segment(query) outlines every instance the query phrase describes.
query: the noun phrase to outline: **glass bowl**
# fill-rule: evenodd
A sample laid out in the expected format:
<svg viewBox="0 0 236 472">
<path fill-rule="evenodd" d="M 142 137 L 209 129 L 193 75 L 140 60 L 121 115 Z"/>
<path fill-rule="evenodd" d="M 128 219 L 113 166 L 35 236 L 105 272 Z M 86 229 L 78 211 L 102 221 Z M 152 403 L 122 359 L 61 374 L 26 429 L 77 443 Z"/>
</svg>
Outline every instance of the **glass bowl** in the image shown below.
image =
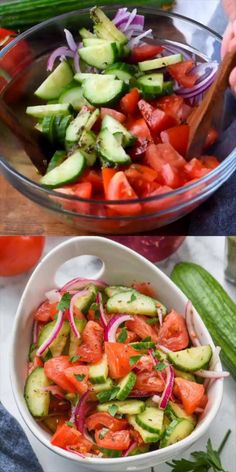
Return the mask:
<svg viewBox="0 0 236 472">
<path fill-rule="evenodd" d="M 138 200 L 142 205 L 143 213 L 138 215 L 131 211 L 137 200 L 122 201 L 109 201 L 90 199 L 83 199 L 46 189 L 39 185 L 39 176 L 16 138 L 1 122 L 0 129 L 1 139 L 0 143 L 1 169 L 3 174 L 13 186 L 31 200 L 57 215 L 61 219 L 82 231 L 107 234 L 130 234 L 152 230 L 166 225 L 182 217 L 197 207 L 222 185 L 229 178 L 236 168 L 236 147 L 227 155 L 223 155 L 221 165 L 199 180 L 176 190 L 161 195 Z M 29 51 L 18 63 L 15 75 L 10 77 L 6 70 L 5 79 L 8 82 L 2 93 L 2 97 L 18 116 L 20 121 L 27 127 L 32 126 L 32 119 L 25 114 L 26 105 L 38 103 L 38 99 L 32 93 L 46 76 L 46 65 L 49 54 L 56 48 L 65 43 L 64 28 L 68 28 L 79 42 L 78 31 L 82 26 L 88 27 L 91 23 L 89 16 L 89 9 L 83 9 L 56 17 L 34 27 L 20 35 L 0 52 L 0 68 L 4 69 L 4 63 L 15 48 L 27 41 Z M 147 28 L 153 28 L 154 37 L 163 43 L 179 47 L 195 55 L 199 62 L 220 60 L 220 53 L 221 37 L 210 29 L 194 21 L 176 14 L 145 7 L 139 9 L 139 13 L 145 15 L 145 24 Z M 113 17 L 117 10 L 117 6 L 103 8 L 108 16 Z M 131 216 L 122 216 L 122 209 L 128 202 Z M 116 203 L 117 217 L 111 210 Z"/>
</svg>

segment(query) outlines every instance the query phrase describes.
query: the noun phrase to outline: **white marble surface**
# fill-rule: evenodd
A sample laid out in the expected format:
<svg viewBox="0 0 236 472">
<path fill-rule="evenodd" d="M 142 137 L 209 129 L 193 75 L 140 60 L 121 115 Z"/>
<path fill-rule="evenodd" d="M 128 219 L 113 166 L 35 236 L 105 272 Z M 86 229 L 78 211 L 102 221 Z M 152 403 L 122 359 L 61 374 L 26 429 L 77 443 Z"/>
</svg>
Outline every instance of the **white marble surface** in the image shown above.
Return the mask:
<svg viewBox="0 0 236 472">
<path fill-rule="evenodd" d="M 15 313 L 20 297 L 29 275 L 12 278 L 0 279 L 0 376 L 1 380 L 0 387 L 0 397 L 2 402 L 5 406 L 19 421 L 22 425 L 36 453 L 43 468 L 44 472 L 64 472 L 65 468 L 69 472 L 83 472 L 82 468 L 72 462 L 62 459 L 48 450 L 35 439 L 23 422 L 16 407 L 11 390 L 8 367 L 8 354 L 11 338 L 11 331 Z M 224 242 L 224 238 L 218 237 L 197 237 L 189 237 L 177 252 L 167 260 L 158 266 L 169 275 L 176 262 L 184 260 L 193 261 L 203 265 L 207 269 L 221 282 L 228 291 L 234 300 L 236 300 L 236 287 L 226 282 L 223 275 Z M 235 382 L 231 379 L 226 379 L 225 384 L 223 401 L 218 415 L 206 436 L 194 446 L 194 450 L 204 447 L 208 437 L 211 437 L 213 443 L 217 446 L 228 428 L 232 428 L 232 433 L 229 441 L 222 455 L 225 468 L 228 472 L 235 472 L 236 452 L 233 446 L 236 442 L 236 399 Z M 65 238 L 47 238 L 45 253 Z M 165 466 L 159 466 L 155 472 L 166 472 L 171 469 Z"/>
</svg>

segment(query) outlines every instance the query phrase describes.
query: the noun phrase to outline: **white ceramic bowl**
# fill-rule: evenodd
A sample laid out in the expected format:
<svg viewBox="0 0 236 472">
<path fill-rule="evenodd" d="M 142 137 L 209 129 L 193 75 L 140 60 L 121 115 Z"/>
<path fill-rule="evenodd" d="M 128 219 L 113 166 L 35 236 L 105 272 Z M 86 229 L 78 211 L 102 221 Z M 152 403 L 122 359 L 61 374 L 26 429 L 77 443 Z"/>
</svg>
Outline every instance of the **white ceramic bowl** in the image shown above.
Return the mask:
<svg viewBox="0 0 236 472">
<path fill-rule="evenodd" d="M 84 459 L 60 448 L 50 445 L 50 435 L 41 428 L 28 411 L 23 394 L 25 381 L 27 373 L 27 360 L 33 324 L 32 313 L 45 297 L 45 292 L 56 286 L 56 276 L 60 267 L 67 261 L 75 257 L 83 255 L 95 255 L 103 261 L 103 265 L 95 278 L 102 278 L 110 284 L 130 284 L 135 281 L 149 281 L 156 290 L 159 298 L 169 309 L 174 308 L 181 313 L 184 313 L 187 299 L 171 280 L 156 267 L 144 258 L 126 247 L 105 238 L 88 236 L 69 239 L 52 250 L 39 264 L 30 278 L 22 296 L 17 312 L 13 332 L 11 359 L 11 380 L 15 399 L 20 412 L 25 422 L 34 435 L 48 448 L 65 458 L 73 460 L 89 469 L 113 472 L 141 470 L 170 460 L 175 456 L 181 454 L 205 433 L 218 411 L 221 402 L 223 390 L 223 380 L 217 380 L 208 391 L 209 401 L 205 411 L 196 428 L 188 437 L 177 443 L 162 449 L 131 457 L 110 459 L 94 458 Z M 210 335 L 196 311 L 196 328 L 202 343 L 214 345 Z M 220 361 L 216 367 L 220 372 L 221 368 Z"/>
</svg>

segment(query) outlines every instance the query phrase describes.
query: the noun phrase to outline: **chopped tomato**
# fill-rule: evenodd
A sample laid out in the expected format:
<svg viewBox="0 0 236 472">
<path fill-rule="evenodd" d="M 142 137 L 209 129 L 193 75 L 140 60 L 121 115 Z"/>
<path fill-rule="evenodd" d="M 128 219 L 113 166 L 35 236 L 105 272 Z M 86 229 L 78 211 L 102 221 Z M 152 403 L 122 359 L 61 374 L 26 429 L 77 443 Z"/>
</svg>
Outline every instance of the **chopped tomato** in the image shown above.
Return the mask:
<svg viewBox="0 0 236 472">
<path fill-rule="evenodd" d="M 149 146 L 145 154 L 145 161 L 151 168 L 155 169 L 160 176 L 164 164 L 169 164 L 175 168 L 182 168 L 186 163 L 185 159 L 168 143 L 161 143 L 163 144 L 149 145 Z M 164 184 L 163 180 L 159 181 Z"/>
<path fill-rule="evenodd" d="M 183 182 L 183 180 L 181 179 L 179 171 L 173 166 L 172 167 L 169 163 L 165 163 L 162 168 L 161 173 L 163 180 L 164 184 L 172 188 L 172 189 L 180 187 Z"/>
<path fill-rule="evenodd" d="M 117 170 L 113 168 L 105 167 L 103 167 L 102 170 L 102 176 L 104 192 L 105 196 L 106 196 L 108 192 L 108 188 L 111 180 L 114 175 L 116 174 Z"/>
<path fill-rule="evenodd" d="M 167 115 L 171 116 L 176 120 L 176 124 L 181 124 L 185 119 L 186 121 L 187 116 L 191 113 L 192 109 L 191 107 L 185 104 L 183 97 L 179 96 L 172 94 L 174 95 L 168 96 L 164 96 L 154 101 L 153 104 L 157 107 L 164 111 Z"/>
<path fill-rule="evenodd" d="M 138 103 L 140 96 L 139 90 L 135 88 L 133 88 L 130 92 L 123 96 L 123 97 L 120 102 L 120 107 L 123 112 L 127 115 L 131 114 L 132 115 L 136 112 Z"/>
<path fill-rule="evenodd" d="M 76 196 L 80 198 L 87 199 L 91 199 L 92 195 L 92 186 L 91 182 L 80 182 L 80 183 L 69 185 L 59 188 L 56 189 L 56 191 L 66 195 Z M 73 211 L 84 214 L 89 213 L 90 208 L 90 204 L 89 203 L 81 202 L 73 202 L 64 200 L 60 198 L 56 198 L 58 202 L 59 200 L 63 206 L 66 210 Z"/>
<path fill-rule="evenodd" d="M 62 356 L 64 355 L 52 358 L 45 362 L 44 367 L 45 375 L 51 380 L 52 380 L 64 390 L 71 393 L 76 393 L 76 390 L 74 386 L 68 379 L 65 374 L 65 370 L 73 365 L 69 362 L 69 356 Z"/>
<path fill-rule="evenodd" d="M 165 385 L 163 379 L 161 378 L 159 373 L 151 372 L 142 372 L 138 374 L 137 375 L 136 382 L 134 388 L 136 390 L 138 390 L 144 392 L 159 393 L 163 391 Z"/>
<path fill-rule="evenodd" d="M 186 61 L 180 62 L 176 64 L 170 65 L 167 69 L 170 74 L 179 84 L 185 88 L 192 88 L 195 84 L 198 78 L 197 74 L 190 74 L 194 66 L 194 62 L 192 60 L 188 60 Z"/>
<path fill-rule="evenodd" d="M 115 431 L 117 432 L 108 431 L 104 434 L 103 428 L 99 430 L 96 430 L 95 435 L 95 439 L 98 446 L 103 448 L 115 450 L 125 450 L 129 447 L 131 440 L 129 431 L 127 430 Z"/>
<path fill-rule="evenodd" d="M 138 195 L 142 195 L 143 193 L 150 192 L 156 189 L 157 185 L 155 181 L 158 175 L 156 171 L 147 166 L 142 165 L 138 164 L 132 164 L 125 172 L 126 177 L 127 177 L 130 184 L 135 191 Z"/>
<path fill-rule="evenodd" d="M 102 120 L 106 115 L 108 115 L 112 117 L 121 123 L 122 123 L 126 120 L 126 116 L 122 113 L 116 110 L 110 108 L 106 108 L 102 107 L 101 110 L 100 115 Z"/>
<path fill-rule="evenodd" d="M 105 352 L 108 358 L 109 374 L 114 379 L 123 377 L 129 373 L 133 369 L 129 362 L 131 357 L 139 355 L 139 353 L 132 347 L 128 345 L 124 345 L 120 343 L 105 342 Z"/>
<path fill-rule="evenodd" d="M 152 341 L 157 342 L 158 338 L 157 334 L 154 328 L 146 322 L 146 318 L 143 316 L 139 315 L 137 316 L 133 316 L 133 319 L 126 322 L 126 325 L 129 330 L 133 331 L 142 339 L 146 338 L 147 337 L 151 337 Z"/>
<path fill-rule="evenodd" d="M 49 303 L 49 301 L 44 301 L 39 307 L 34 314 L 34 319 L 38 321 L 40 321 L 46 323 L 53 320 L 54 320 L 55 315 L 58 313 L 57 305 L 58 307 L 58 302 L 53 303 Z"/>
<path fill-rule="evenodd" d="M 158 108 L 155 109 L 152 105 L 144 100 L 139 100 L 138 105 L 140 111 L 147 124 L 153 133 L 156 133 L 157 135 L 162 131 L 175 125 L 176 125 L 176 121 L 173 117 L 162 110 Z"/>
<path fill-rule="evenodd" d="M 100 429 L 103 427 L 105 427 L 114 432 L 126 429 L 129 425 L 128 421 L 125 419 L 118 419 L 106 412 L 101 412 L 99 413 L 95 413 L 89 416 L 86 420 L 86 426 L 89 431 L 93 430 Z"/>
<path fill-rule="evenodd" d="M 93 193 L 98 193 L 102 191 L 103 191 L 103 185 L 102 176 L 101 172 L 92 168 L 88 168 L 90 169 L 87 169 L 80 180 L 80 182 L 88 182 L 92 184 L 92 187 Z"/>
<path fill-rule="evenodd" d="M 127 336 L 125 342 L 124 340 L 124 344 L 128 344 L 137 340 L 138 338 L 136 334 L 133 331 L 127 330 L 126 331 Z M 121 334 L 122 329 L 118 327 L 116 335 L 116 340 L 118 339 L 120 332 Z"/>
<path fill-rule="evenodd" d="M 145 212 L 150 213 L 152 213 L 160 211 L 167 209 L 175 204 L 176 204 L 176 197 L 171 197 L 169 196 L 164 199 L 163 198 L 159 200 L 157 199 L 143 203 L 143 207 Z M 149 197 L 157 197 L 162 195 L 163 194 L 171 192 L 173 190 L 172 188 L 165 185 L 164 185 L 162 186 L 161 186 L 151 193 L 150 193 L 144 196 Z"/>
<path fill-rule="evenodd" d="M 154 298 L 156 297 L 156 293 L 155 290 L 151 287 L 150 283 L 146 282 L 136 282 L 132 284 L 132 287 L 136 290 L 143 294 Z"/>
<path fill-rule="evenodd" d="M 185 156 L 187 150 L 189 137 L 189 125 L 184 124 L 178 126 L 167 129 L 161 132 L 160 136 L 163 143 L 168 143 L 172 145 L 174 149 L 178 152 L 183 156 Z"/>
<path fill-rule="evenodd" d="M 175 380 L 175 394 L 181 401 L 183 405 L 185 412 L 189 415 L 193 414 L 196 409 L 200 406 L 205 394 L 205 390 L 203 385 L 182 378 L 176 377 Z"/>
<path fill-rule="evenodd" d="M 76 391 L 81 395 L 88 391 L 88 386 L 89 368 L 86 366 L 72 366 L 74 367 L 69 367 L 65 369 L 65 375 L 66 377 L 76 389 Z"/>
<path fill-rule="evenodd" d="M 143 118 L 139 118 L 137 119 L 133 118 L 127 121 L 127 128 L 133 135 L 137 137 L 140 143 L 144 141 L 151 142 L 153 142 L 153 140 L 149 129 L 147 125 L 145 120 Z"/>
<path fill-rule="evenodd" d="M 220 162 L 218 160 L 215 156 L 211 156 L 206 155 L 202 156 L 199 159 L 203 165 L 205 167 L 210 170 L 212 170 L 219 166 Z"/>
<path fill-rule="evenodd" d="M 210 128 L 207 135 L 206 141 L 204 146 L 204 150 L 206 150 L 214 144 L 217 140 L 219 136 L 219 134 L 215 128 Z"/>
<path fill-rule="evenodd" d="M 76 429 L 64 423 L 63 425 L 59 426 L 54 434 L 51 439 L 51 443 L 56 446 L 60 447 L 64 449 L 74 446 L 75 449 L 82 453 L 86 453 L 90 451 L 93 446 L 91 442 L 84 438 L 82 434 Z"/>
<path fill-rule="evenodd" d="M 184 170 L 187 175 L 189 179 L 198 179 L 206 175 L 209 171 L 210 170 L 205 167 L 204 167 L 202 163 L 199 159 L 195 158 L 194 158 L 189 161 L 189 162 L 185 164 L 184 169 Z"/>
<path fill-rule="evenodd" d="M 78 349 L 77 353 L 81 362 L 85 362 L 94 363 L 99 362 L 102 356 L 103 333 L 103 329 L 96 321 L 89 321 L 86 325 L 82 334 L 82 338 L 83 342 L 81 346 Z"/>
<path fill-rule="evenodd" d="M 158 343 L 173 351 L 181 350 L 187 348 L 189 344 L 189 337 L 185 321 L 183 317 L 174 310 L 172 310 L 165 318 L 162 326 L 160 327 L 158 339 Z"/>
<path fill-rule="evenodd" d="M 153 371 L 153 361 L 150 355 L 142 355 L 142 357 L 138 360 L 136 364 L 136 368 L 141 372 L 146 371 L 150 372 Z"/>
<path fill-rule="evenodd" d="M 146 44 L 144 45 L 133 47 L 131 52 L 130 61 L 134 63 L 141 62 L 153 58 L 159 54 L 163 51 L 163 47 L 158 45 L 152 45 Z"/>
<path fill-rule="evenodd" d="M 139 198 L 129 183 L 124 172 L 119 170 L 111 179 L 107 191 L 107 200 L 129 200 L 136 199 Z M 141 213 L 142 207 L 140 203 L 130 203 L 125 204 L 110 204 L 109 207 L 111 209 L 122 215 L 128 216 L 132 216 Z"/>
</svg>

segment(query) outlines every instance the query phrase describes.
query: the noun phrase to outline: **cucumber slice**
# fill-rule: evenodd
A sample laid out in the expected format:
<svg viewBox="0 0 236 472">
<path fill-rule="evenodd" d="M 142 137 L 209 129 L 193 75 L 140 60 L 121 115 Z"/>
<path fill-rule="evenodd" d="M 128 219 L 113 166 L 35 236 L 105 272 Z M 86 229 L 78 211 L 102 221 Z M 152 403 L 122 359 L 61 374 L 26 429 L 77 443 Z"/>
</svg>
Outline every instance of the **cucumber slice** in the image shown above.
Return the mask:
<svg viewBox="0 0 236 472">
<path fill-rule="evenodd" d="M 124 81 L 114 79 L 111 75 L 106 75 L 102 76 L 93 74 L 93 77 L 83 80 L 82 85 L 84 97 L 88 100 L 88 102 L 95 106 L 112 105 L 116 103 L 122 96 L 126 89 Z"/>
<path fill-rule="evenodd" d="M 48 415 L 50 399 L 50 393 L 42 389 L 49 386 L 51 382 L 49 380 L 46 376 L 44 372 L 44 367 L 36 367 L 28 377 L 25 384 L 24 395 L 28 408 L 31 414 L 36 417 L 40 417 Z"/>
<path fill-rule="evenodd" d="M 136 68 L 135 67 L 122 62 L 118 62 L 108 66 L 105 70 L 105 74 L 112 75 L 116 77 L 116 78 L 124 81 L 128 81 L 132 79 L 134 76 L 136 72 Z"/>
<path fill-rule="evenodd" d="M 93 384 L 92 388 L 92 392 L 93 391 L 97 393 L 102 392 L 108 390 L 109 390 L 113 387 L 113 383 L 112 379 L 108 378 L 107 378 L 106 382 L 99 384 Z"/>
<path fill-rule="evenodd" d="M 95 67 L 99 69 L 105 69 L 108 64 L 113 64 L 119 56 L 119 49 L 117 46 L 116 42 L 108 42 L 100 44 L 81 48 L 78 51 L 78 52 L 82 60 L 89 65 Z"/>
<path fill-rule="evenodd" d="M 146 406 L 144 412 L 136 416 L 136 421 L 139 426 L 144 429 L 151 433 L 160 434 L 162 430 L 163 426 L 164 415 L 164 411 L 159 409 L 160 408 L 150 406 Z"/>
<path fill-rule="evenodd" d="M 67 152 L 58 150 L 57 152 L 56 150 L 50 161 L 47 168 L 47 173 L 49 172 L 61 164 L 66 158 L 66 153 Z"/>
<path fill-rule="evenodd" d="M 57 336 L 54 341 L 50 344 L 49 348 L 53 357 L 56 357 L 61 355 L 63 351 L 67 341 L 68 336 L 70 332 L 70 325 L 68 321 L 64 321 L 60 330 Z M 56 323 L 56 319 L 46 324 L 42 329 L 39 335 L 38 342 L 38 346 L 40 347 L 47 338 L 48 338 L 52 331 Z M 48 348 L 42 355 L 43 359 L 47 356 Z"/>
<path fill-rule="evenodd" d="M 65 145 L 66 131 L 73 118 L 72 117 L 71 115 L 63 116 L 59 115 L 55 117 L 54 124 L 55 141 L 58 142 L 59 145 L 64 148 Z"/>
<path fill-rule="evenodd" d="M 129 291 L 129 293 L 132 289 L 132 288 L 124 286 L 120 286 L 116 285 L 118 286 L 109 286 L 104 289 L 105 293 L 109 298 L 118 293 L 125 292 Z"/>
<path fill-rule="evenodd" d="M 163 83 L 163 86 L 162 91 L 163 95 L 171 95 L 174 91 L 174 83 L 171 81 L 167 81 Z"/>
<path fill-rule="evenodd" d="M 121 133 L 122 137 L 122 145 L 125 147 L 134 144 L 136 137 L 131 134 L 123 125 L 111 116 L 107 115 L 103 118 L 101 128 L 102 130 L 106 129 L 110 131 L 109 132 L 113 134 L 113 135 L 117 133 Z"/>
<path fill-rule="evenodd" d="M 96 147 L 96 134 L 91 131 L 84 130 L 81 135 L 79 142 L 79 147 L 82 153 L 86 159 L 86 162 L 87 166 L 93 166 L 95 163 L 97 158 Z"/>
<path fill-rule="evenodd" d="M 96 74 L 90 73 L 76 73 L 74 77 L 74 78 L 77 82 L 81 83 L 86 79 L 90 78 L 94 78 Z M 99 78 L 103 78 L 104 77 L 103 75 L 99 75 Z"/>
<path fill-rule="evenodd" d="M 69 350 L 69 354 L 70 358 L 77 355 L 77 350 L 80 345 L 83 339 L 76 337 L 72 329 L 70 329 L 70 337 Z M 86 325 L 86 320 L 80 319 L 76 319 L 75 317 L 75 322 L 77 329 L 81 335 Z"/>
<path fill-rule="evenodd" d="M 165 413 L 171 421 L 177 418 L 183 418 L 191 422 L 195 426 L 197 422 L 197 419 L 195 415 L 187 415 L 184 409 L 179 405 L 178 404 L 171 401 L 169 401 L 168 404 L 167 409 L 166 407 Z"/>
<path fill-rule="evenodd" d="M 212 349 L 210 345 L 204 345 L 206 346 L 201 346 L 189 348 L 181 351 L 173 352 L 168 353 L 168 358 L 173 365 L 183 371 L 192 372 L 196 371 L 201 369 L 209 363 L 212 356 Z"/>
<path fill-rule="evenodd" d="M 44 105 L 30 106 L 26 108 L 26 112 L 27 114 L 37 118 L 42 118 L 50 115 L 53 116 L 60 114 L 63 115 L 68 115 L 70 114 L 70 110 L 71 108 L 69 104 L 64 103 L 62 104 L 52 104 Z"/>
<path fill-rule="evenodd" d="M 80 29 L 79 32 L 82 38 L 82 39 L 87 38 L 96 38 L 94 34 L 89 31 L 89 30 L 84 27 Z"/>
<path fill-rule="evenodd" d="M 102 453 L 104 457 L 109 458 L 117 458 L 122 456 L 122 451 L 115 450 L 111 449 L 107 449 L 103 448 L 100 447 L 99 449 Z"/>
<path fill-rule="evenodd" d="M 143 72 L 161 68 L 164 67 L 184 61 L 183 60 L 183 55 L 181 54 L 176 54 L 168 56 L 167 56 L 141 62 L 138 63 L 139 70 Z"/>
<path fill-rule="evenodd" d="M 35 92 L 35 95 L 41 98 L 46 100 L 57 99 L 61 94 L 65 86 L 67 86 L 73 79 L 73 74 L 72 70 L 67 62 L 63 60 L 56 68 L 44 81 L 38 88 Z"/>
<path fill-rule="evenodd" d="M 86 162 L 85 158 L 80 151 L 77 150 L 71 155 L 61 164 L 43 176 L 40 180 L 40 184 L 48 188 L 57 188 L 67 184 L 75 182 L 81 174 L 82 174 L 86 167 Z"/>
<path fill-rule="evenodd" d="M 157 312 L 157 303 L 162 310 L 164 316 L 167 312 L 166 308 L 157 301 L 145 295 L 139 293 L 131 289 L 130 291 L 118 293 L 112 297 L 108 299 L 106 306 L 108 313 L 127 313 L 137 315 L 155 316 Z"/>
<path fill-rule="evenodd" d="M 136 422 L 137 417 L 132 415 L 128 417 L 129 424 L 130 423 L 136 431 L 138 431 L 142 438 L 145 444 L 146 443 L 150 443 L 159 441 L 160 437 L 159 433 L 152 433 L 150 432 L 138 425 L 137 420 Z"/>
<path fill-rule="evenodd" d="M 93 37 L 85 38 L 83 40 L 83 46 L 86 47 L 94 46 L 104 44 L 111 42 L 94 36 Z"/>
<path fill-rule="evenodd" d="M 128 42 L 128 38 L 121 32 L 105 14 L 100 8 L 96 7 L 94 7 L 91 11 L 91 17 L 94 24 L 94 31 L 99 38 L 106 39 L 114 38 L 117 41 L 123 44 L 125 44 Z"/>
<path fill-rule="evenodd" d="M 149 451 L 150 446 L 147 444 L 143 444 L 139 446 L 138 446 L 131 450 L 131 452 L 127 455 L 130 456 L 136 456 L 136 455 L 145 453 Z"/>
<path fill-rule="evenodd" d="M 145 405 L 143 401 L 137 400 L 127 400 L 123 401 L 112 401 L 105 403 L 99 404 L 97 405 L 97 409 L 98 411 L 107 412 L 109 411 L 109 409 L 112 405 L 116 405 L 118 414 L 124 414 L 135 415 L 143 412 L 145 408 Z"/>
<path fill-rule="evenodd" d="M 67 103 L 72 105 L 75 110 L 79 111 L 84 105 L 88 105 L 88 103 L 84 97 L 83 96 L 83 91 L 81 87 L 80 86 L 76 86 L 66 90 L 60 95 L 59 99 L 59 103 Z"/>
<path fill-rule="evenodd" d="M 85 109 L 86 110 L 82 109 L 75 119 L 70 123 L 66 130 L 66 142 L 71 144 L 78 143 L 79 138 L 84 128 L 87 123 L 90 116 L 90 111 Z"/>
<path fill-rule="evenodd" d="M 81 297 L 76 301 L 75 305 L 79 311 L 80 310 L 83 314 L 86 314 L 90 306 L 93 302 L 95 302 L 97 292 L 97 288 L 95 285 L 91 284 L 90 284 L 86 286 L 86 289 L 90 291 L 89 292 L 88 294 Z"/>
<path fill-rule="evenodd" d="M 121 164 L 123 165 L 128 164 L 131 162 L 130 156 L 126 153 L 122 146 L 118 143 L 114 135 L 106 129 L 104 129 L 99 133 L 98 137 L 97 148 L 98 146 L 98 151 L 103 161 L 108 161 L 109 163 L 114 165 Z"/>
<path fill-rule="evenodd" d="M 191 434 L 194 429 L 194 424 L 191 422 L 185 419 L 180 418 L 172 421 L 167 427 L 161 439 L 160 443 L 160 447 L 163 448 L 180 441 Z"/>
<path fill-rule="evenodd" d="M 128 344 L 134 348 L 134 349 L 139 350 L 146 350 L 155 348 L 155 343 L 151 341 L 146 341 L 148 342 L 143 341 L 139 342 L 136 342 Z"/>
<path fill-rule="evenodd" d="M 193 382 L 196 382 L 196 379 L 194 375 L 189 373 L 190 372 L 184 372 L 181 370 L 174 368 L 175 377 L 179 377 Z"/>
<path fill-rule="evenodd" d="M 129 394 L 132 390 L 135 384 L 136 380 L 136 376 L 134 372 L 131 372 L 125 376 L 118 384 L 119 389 L 120 389 L 116 396 L 117 400 L 125 400 L 128 396 Z"/>
<path fill-rule="evenodd" d="M 107 358 L 106 354 L 104 354 L 101 360 L 97 363 L 89 366 L 89 378 L 91 383 L 94 384 L 103 384 L 105 383 L 108 376 L 108 365 Z"/>
<path fill-rule="evenodd" d="M 50 142 L 53 143 L 55 139 L 55 128 L 54 124 L 55 120 L 56 117 L 51 115 L 44 117 L 41 124 L 42 128 L 42 133 L 45 134 Z"/>
<path fill-rule="evenodd" d="M 137 86 L 145 96 L 149 96 L 150 97 L 154 96 L 161 95 L 163 91 L 163 74 L 157 74 L 151 74 L 142 76 L 138 78 L 136 84 Z"/>
</svg>

